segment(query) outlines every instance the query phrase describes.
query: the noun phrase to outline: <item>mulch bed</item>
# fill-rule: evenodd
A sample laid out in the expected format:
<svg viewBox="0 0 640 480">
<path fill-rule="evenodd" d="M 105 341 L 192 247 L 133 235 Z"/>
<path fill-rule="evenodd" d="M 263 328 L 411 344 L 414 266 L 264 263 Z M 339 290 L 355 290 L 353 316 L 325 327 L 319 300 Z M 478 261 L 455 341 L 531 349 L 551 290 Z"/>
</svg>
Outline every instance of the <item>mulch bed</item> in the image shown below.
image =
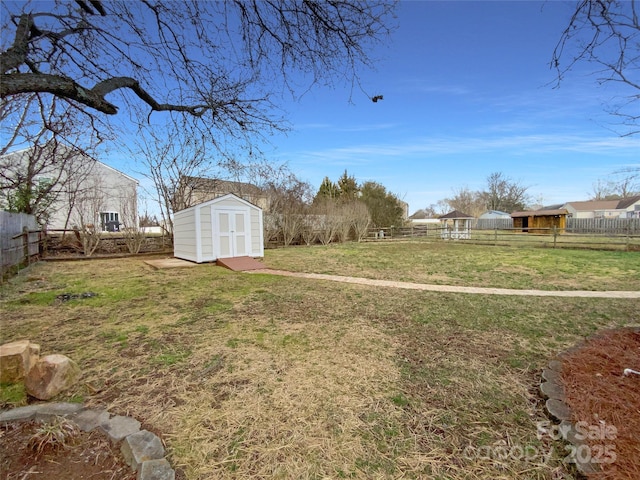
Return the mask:
<svg viewBox="0 0 640 480">
<path fill-rule="evenodd" d="M 577 448 L 575 454 L 589 457 L 601 467 L 599 472 L 587 475 L 589 479 L 608 480 L 640 479 L 640 376 L 632 373 L 624 374 L 625 368 L 640 371 L 640 328 L 624 328 L 604 332 L 563 356 L 562 380 L 565 393 L 565 402 L 571 409 L 574 423 L 581 426 L 586 446 Z"/>
<path fill-rule="evenodd" d="M 105 434 L 97 430 L 90 432 L 80 432 L 61 445 L 48 445 L 39 453 L 32 441 L 42 423 L 32 422 L 10 424 L 0 428 L 0 471 L 2 480 L 46 479 L 51 480 L 135 480 L 136 474 L 123 460 L 118 445 L 114 445 Z"/>
</svg>

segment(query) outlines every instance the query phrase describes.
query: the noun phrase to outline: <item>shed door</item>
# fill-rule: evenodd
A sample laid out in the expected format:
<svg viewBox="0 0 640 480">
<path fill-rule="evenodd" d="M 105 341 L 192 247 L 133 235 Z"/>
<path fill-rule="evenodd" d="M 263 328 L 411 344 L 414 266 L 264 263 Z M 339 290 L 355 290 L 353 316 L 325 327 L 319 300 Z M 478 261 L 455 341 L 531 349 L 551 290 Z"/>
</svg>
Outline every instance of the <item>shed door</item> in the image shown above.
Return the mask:
<svg viewBox="0 0 640 480">
<path fill-rule="evenodd" d="M 220 209 L 215 211 L 217 228 L 217 232 L 214 231 L 214 244 L 217 244 L 218 258 L 225 258 L 248 255 L 248 247 L 249 235 L 248 220 L 249 216 L 247 211 L 241 210 L 226 210 Z"/>
</svg>

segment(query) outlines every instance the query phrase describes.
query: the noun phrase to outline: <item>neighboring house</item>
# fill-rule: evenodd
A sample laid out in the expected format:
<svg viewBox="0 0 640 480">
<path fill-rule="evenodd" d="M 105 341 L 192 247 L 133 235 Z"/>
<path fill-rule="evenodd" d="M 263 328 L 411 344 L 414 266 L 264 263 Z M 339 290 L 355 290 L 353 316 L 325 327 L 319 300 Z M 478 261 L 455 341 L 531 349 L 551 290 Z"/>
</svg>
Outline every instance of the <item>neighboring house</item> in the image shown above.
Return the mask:
<svg viewBox="0 0 640 480">
<path fill-rule="evenodd" d="M 32 185 L 50 186 L 46 198 L 48 203 L 43 221 L 45 227 L 50 230 L 90 227 L 105 231 L 116 231 L 122 226 L 137 226 L 137 193 L 138 181 L 131 177 L 101 162 L 81 151 L 67 146 L 58 144 L 54 147 L 47 145 L 43 147 L 33 147 L 9 153 L 0 158 L 4 178 L 0 179 L 4 186 L 10 185 L 16 177 L 29 178 Z M 29 164 L 36 167 L 37 174 L 31 175 L 24 174 Z"/>
<path fill-rule="evenodd" d="M 509 229 L 513 227 L 513 220 L 510 214 L 505 212 L 494 210 L 488 210 L 479 216 L 474 228 L 481 230 L 484 229 Z"/>
<path fill-rule="evenodd" d="M 403 212 L 402 215 L 402 219 L 405 221 L 407 221 L 409 217 L 409 205 L 408 203 L 401 200 L 398 200 Z"/>
<path fill-rule="evenodd" d="M 568 202 L 563 206 L 568 212 L 570 217 L 577 218 L 640 218 L 640 195 L 622 199 L 614 200 L 581 201 L 575 202 Z"/>
<path fill-rule="evenodd" d="M 494 210 L 488 210 L 488 211 L 481 214 L 478 218 L 482 220 L 487 219 L 509 219 L 511 218 L 510 214 L 505 212 Z"/>
<path fill-rule="evenodd" d="M 440 223 L 440 219 L 432 217 L 427 217 L 425 210 L 418 210 L 407 219 L 411 224 L 415 226 L 419 225 L 438 224 Z"/>
<path fill-rule="evenodd" d="M 269 197 L 258 187 L 249 183 L 228 181 L 226 180 L 187 176 L 182 176 L 179 181 L 174 202 L 174 210 L 178 211 L 231 193 L 268 212 L 271 204 Z"/>
</svg>

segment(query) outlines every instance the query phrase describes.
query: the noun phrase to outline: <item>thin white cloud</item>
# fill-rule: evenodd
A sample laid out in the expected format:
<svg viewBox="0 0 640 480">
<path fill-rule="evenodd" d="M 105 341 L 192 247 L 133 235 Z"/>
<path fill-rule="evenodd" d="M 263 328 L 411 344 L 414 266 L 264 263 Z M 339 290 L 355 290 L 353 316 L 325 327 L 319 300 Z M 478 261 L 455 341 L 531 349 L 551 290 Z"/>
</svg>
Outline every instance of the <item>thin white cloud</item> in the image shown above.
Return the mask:
<svg viewBox="0 0 640 480">
<path fill-rule="evenodd" d="M 457 84 L 444 84 L 426 79 L 422 78 L 406 78 L 397 80 L 397 85 L 394 91 L 401 91 L 405 93 L 409 91 L 417 93 L 440 94 L 459 96 L 472 94 L 472 90 L 465 86 Z"/>
<path fill-rule="evenodd" d="M 532 135 L 507 136 L 488 138 L 449 137 L 445 138 L 423 138 L 408 142 L 393 144 L 388 143 L 355 145 L 347 147 L 297 152 L 293 154 L 299 160 L 334 162 L 357 164 L 365 164 L 377 158 L 403 158 L 417 156 L 440 156 L 464 154 L 497 152 L 517 156 L 535 153 L 555 153 L 572 152 L 590 154 L 614 153 L 618 155 L 636 155 L 640 149 L 640 140 L 632 137 L 611 137 L 597 138 L 575 135 L 540 134 Z"/>
<path fill-rule="evenodd" d="M 400 127 L 397 123 L 388 123 L 366 124 L 344 126 L 335 124 L 323 123 L 310 123 L 304 124 L 296 125 L 296 130 L 305 130 L 318 129 L 327 130 L 335 132 L 368 132 L 382 130 L 387 130 Z"/>
</svg>

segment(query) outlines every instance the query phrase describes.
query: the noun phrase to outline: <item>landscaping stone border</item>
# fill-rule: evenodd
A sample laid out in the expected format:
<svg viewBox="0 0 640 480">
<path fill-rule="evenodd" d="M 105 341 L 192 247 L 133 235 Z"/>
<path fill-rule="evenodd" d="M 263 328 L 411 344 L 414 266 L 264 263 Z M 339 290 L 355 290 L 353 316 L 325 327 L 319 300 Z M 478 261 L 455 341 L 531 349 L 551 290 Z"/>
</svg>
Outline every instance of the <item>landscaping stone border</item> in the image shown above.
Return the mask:
<svg viewBox="0 0 640 480">
<path fill-rule="evenodd" d="M 573 446 L 573 452 L 578 452 L 581 448 L 588 448 L 584 433 L 578 432 L 575 424 L 571 422 L 572 414 L 570 407 L 565 402 L 566 398 L 561 378 L 563 365 L 562 360 L 565 355 L 578 351 L 586 345 L 588 341 L 602 337 L 606 332 L 600 332 L 585 340 L 580 342 L 558 355 L 557 359 L 550 361 L 546 368 L 542 371 L 542 381 L 540 385 L 540 391 L 546 399 L 545 405 L 547 411 L 551 417 L 559 422 L 557 429 L 564 440 Z M 582 461 L 581 455 L 575 455 L 573 459 L 579 472 L 584 475 L 601 472 L 600 465 L 590 461 Z M 640 328 L 634 327 L 626 327 L 633 331 L 640 332 Z"/>
<path fill-rule="evenodd" d="M 141 422 L 131 417 L 117 415 L 113 416 L 106 410 L 93 409 L 85 408 L 81 403 L 49 403 L 26 406 L 0 412 L 0 425 L 4 426 L 13 422 L 24 422 L 33 420 L 43 422 L 49 422 L 58 416 L 64 417 L 77 424 L 81 431 L 90 432 L 99 427 L 114 443 L 122 442 L 120 450 L 126 463 L 137 473 L 137 480 L 175 480 L 175 472 L 165 457 L 165 451 L 161 441 L 155 434 L 146 430 L 140 430 Z"/>
<path fill-rule="evenodd" d="M 559 422 L 557 430 L 561 435 L 563 440 L 574 446 L 576 452 L 585 443 L 581 435 L 577 435 L 576 426 L 571 422 L 572 414 L 570 407 L 565 402 L 565 394 L 563 385 L 561 381 L 561 374 L 563 365 L 560 360 L 552 360 L 542 372 L 542 381 L 540 385 L 540 390 L 542 394 L 546 399 L 545 406 L 547 411 L 551 417 Z M 575 456 L 574 460 L 578 471 L 584 475 L 595 473 L 599 471 L 598 464 L 587 462 L 581 462 L 581 456 Z"/>
</svg>

